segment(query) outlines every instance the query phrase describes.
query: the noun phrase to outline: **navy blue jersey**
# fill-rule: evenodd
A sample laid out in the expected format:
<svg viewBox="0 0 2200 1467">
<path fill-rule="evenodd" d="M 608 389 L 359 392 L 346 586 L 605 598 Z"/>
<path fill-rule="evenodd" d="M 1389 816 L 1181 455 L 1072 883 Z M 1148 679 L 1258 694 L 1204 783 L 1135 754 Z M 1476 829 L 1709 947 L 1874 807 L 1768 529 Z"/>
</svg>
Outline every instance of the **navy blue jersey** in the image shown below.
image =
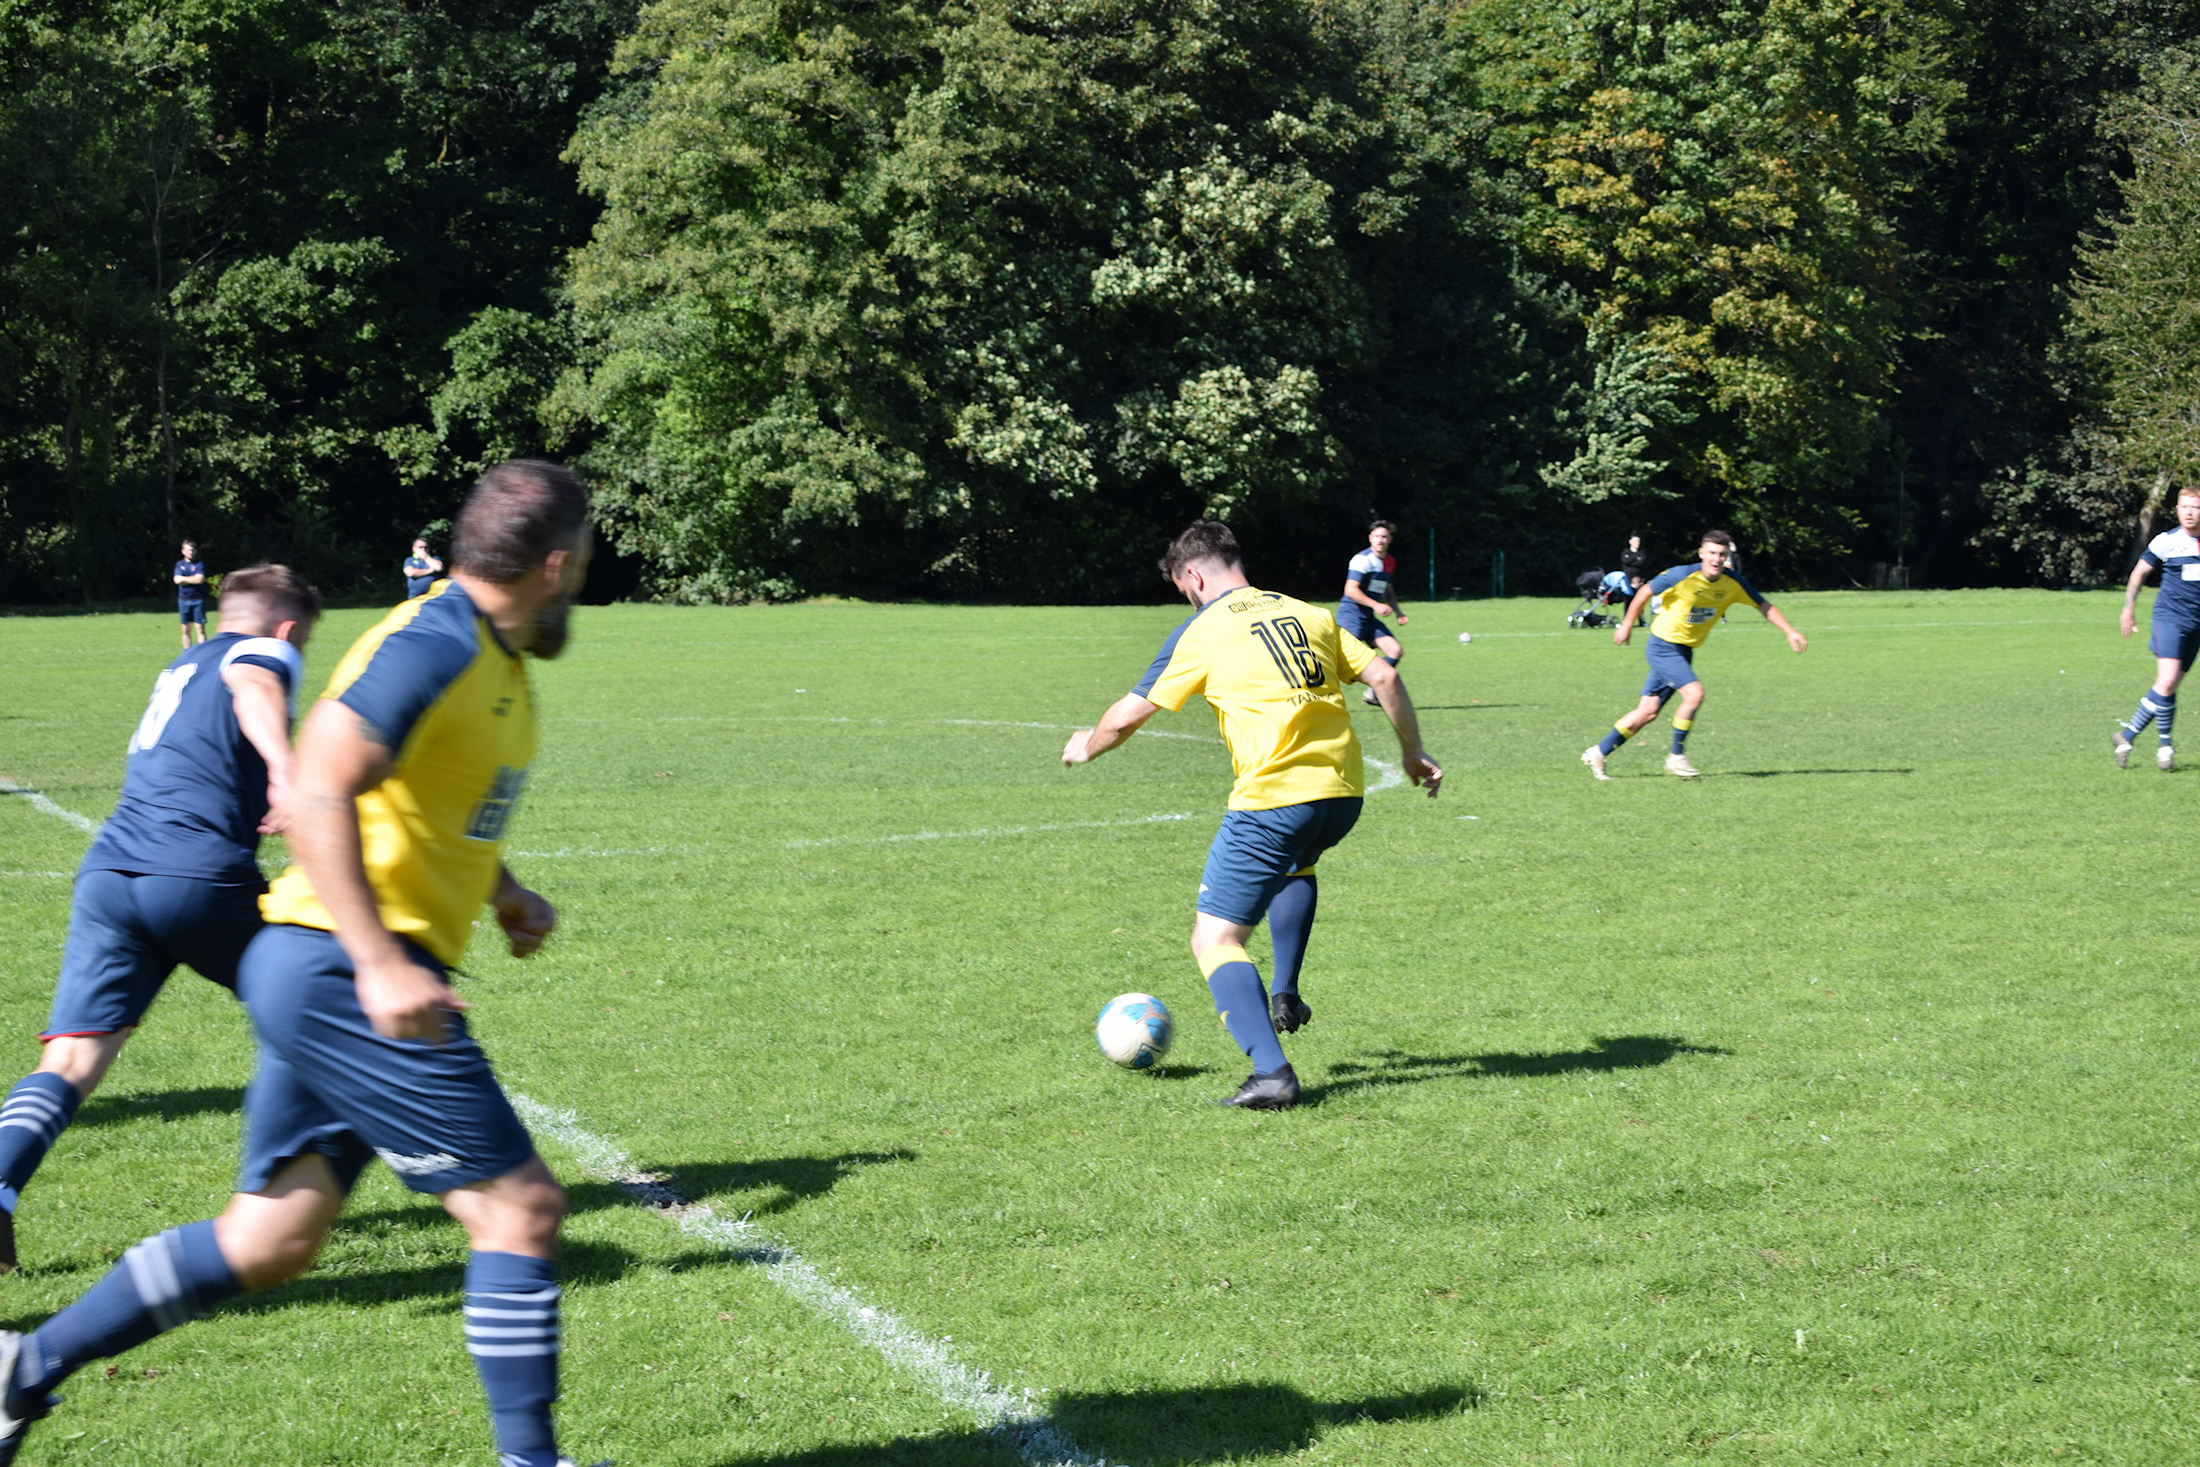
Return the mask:
<svg viewBox="0 0 2200 1467">
<path fill-rule="evenodd" d="M 207 588 L 203 582 L 179 584 L 175 587 L 179 604 L 189 604 L 204 603 Z M 178 560 L 172 572 L 173 576 L 205 575 L 205 566 L 202 560 Z"/>
<path fill-rule="evenodd" d="M 222 671 L 234 663 L 267 668 L 280 676 L 294 704 L 304 665 L 297 649 L 287 641 L 225 632 L 183 653 L 159 677 L 149 704 L 131 739 L 121 800 L 93 842 L 81 869 L 195 877 L 217 883 L 258 883 L 258 826 L 268 810 L 265 760 L 241 731 Z"/>
<path fill-rule="evenodd" d="M 2200 624 L 2200 541 L 2180 527 L 2154 537 L 2140 557 L 2143 562 L 2161 570 L 2160 589 L 2152 611 L 2155 619 L 2173 621 L 2181 625 Z"/>
</svg>

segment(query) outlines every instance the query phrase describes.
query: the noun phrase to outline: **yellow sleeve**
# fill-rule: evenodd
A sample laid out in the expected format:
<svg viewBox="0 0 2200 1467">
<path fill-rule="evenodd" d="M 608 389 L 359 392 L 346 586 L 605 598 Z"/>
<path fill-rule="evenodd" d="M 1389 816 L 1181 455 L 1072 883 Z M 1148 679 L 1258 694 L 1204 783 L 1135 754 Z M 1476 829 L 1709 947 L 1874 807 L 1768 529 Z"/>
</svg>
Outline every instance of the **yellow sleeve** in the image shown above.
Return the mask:
<svg viewBox="0 0 2200 1467">
<path fill-rule="evenodd" d="M 1344 681 L 1355 681 L 1380 655 L 1376 649 L 1361 641 L 1351 633 L 1335 626 L 1333 620 L 1331 626 L 1338 643 L 1338 663 L 1344 674 Z"/>
</svg>

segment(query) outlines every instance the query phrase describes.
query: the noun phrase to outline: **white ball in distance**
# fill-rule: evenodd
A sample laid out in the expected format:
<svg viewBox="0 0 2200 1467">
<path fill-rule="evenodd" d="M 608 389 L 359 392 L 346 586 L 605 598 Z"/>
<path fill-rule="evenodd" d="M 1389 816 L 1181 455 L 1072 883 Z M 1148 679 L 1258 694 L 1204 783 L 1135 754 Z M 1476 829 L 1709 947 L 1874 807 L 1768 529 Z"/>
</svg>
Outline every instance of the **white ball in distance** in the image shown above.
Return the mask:
<svg viewBox="0 0 2200 1467">
<path fill-rule="evenodd" d="M 1459 641 L 1463 644 L 1471 643 L 1474 635 L 1470 632 L 1462 632 L 1459 636 Z"/>
</svg>

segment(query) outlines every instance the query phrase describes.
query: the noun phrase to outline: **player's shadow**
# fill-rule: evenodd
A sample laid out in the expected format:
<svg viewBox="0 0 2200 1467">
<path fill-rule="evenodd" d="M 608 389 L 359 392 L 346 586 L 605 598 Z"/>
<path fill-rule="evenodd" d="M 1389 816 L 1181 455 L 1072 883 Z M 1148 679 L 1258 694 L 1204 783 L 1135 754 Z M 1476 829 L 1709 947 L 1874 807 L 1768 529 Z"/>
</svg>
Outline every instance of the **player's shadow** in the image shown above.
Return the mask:
<svg viewBox="0 0 2200 1467">
<path fill-rule="evenodd" d="M 1353 1091 L 1443 1079 L 1530 1078 L 1581 1072 L 1604 1072 L 1657 1067 L 1682 1054 L 1725 1056 L 1732 1052 L 1715 1046 L 1698 1046 L 1672 1036 L 1596 1037 L 1587 1049 L 1540 1053 L 1496 1052 L 1480 1054 L 1418 1056 L 1396 1051 L 1381 1052 L 1368 1063 L 1341 1061 L 1328 1066 L 1329 1081 L 1302 1089 L 1302 1105 Z"/>
<path fill-rule="evenodd" d="M 96 1093 L 84 1106 L 71 1124 L 77 1128 L 121 1125 L 149 1119 L 172 1121 L 205 1114 L 232 1114 L 241 1110 L 243 1089 L 219 1086 L 135 1094 Z"/>
<path fill-rule="evenodd" d="M 1737 778 L 1762 779 L 1782 777 L 1871 775 L 1909 775 L 1915 773 L 1914 768 L 1845 768 L 1709 771 L 1703 776 L 1710 778 Z"/>
<path fill-rule="evenodd" d="M 1057 1394 L 1048 1401 L 1048 1421 L 939 1435 L 722 1459 L 716 1467 L 992 1467 L 1017 1461 L 1055 1461 L 1071 1456 L 1071 1442 L 1088 1454 L 1155 1467 L 1195 1467 L 1199 1464 L 1265 1458 L 1308 1449 L 1334 1428 L 1364 1421 L 1382 1423 L 1432 1419 L 1479 1406 L 1482 1393 L 1469 1387 L 1441 1387 L 1381 1397 L 1319 1402 L 1288 1384 L 1245 1384 L 1181 1389 Z"/>
<path fill-rule="evenodd" d="M 1200 1064 L 1179 1063 L 1159 1065 L 1143 1073 L 1159 1080 L 1177 1081 L 1189 1079 L 1213 1073 L 1216 1067 Z"/>
<path fill-rule="evenodd" d="M 915 1161 L 917 1153 L 905 1147 L 886 1151 L 848 1152 L 827 1156 L 799 1156 L 715 1163 L 686 1163 L 667 1170 L 662 1180 L 664 1186 L 689 1202 L 708 1203 L 722 1211 L 736 1211 L 762 1217 L 786 1212 L 802 1203 L 829 1193 L 842 1181 L 869 1166 Z"/>
</svg>

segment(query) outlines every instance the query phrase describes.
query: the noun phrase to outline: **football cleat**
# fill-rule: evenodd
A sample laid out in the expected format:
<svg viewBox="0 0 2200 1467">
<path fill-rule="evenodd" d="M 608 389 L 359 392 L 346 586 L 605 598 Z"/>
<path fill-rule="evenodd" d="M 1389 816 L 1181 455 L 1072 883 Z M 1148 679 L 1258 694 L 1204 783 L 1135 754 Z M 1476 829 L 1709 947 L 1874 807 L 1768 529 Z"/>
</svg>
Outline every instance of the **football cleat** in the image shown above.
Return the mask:
<svg viewBox="0 0 2200 1467">
<path fill-rule="evenodd" d="M 35 1410 L 25 1408 L 20 1416 L 14 1414 L 9 1404 L 22 1347 L 27 1336 L 14 1331 L 0 1330 L 0 1383 L 9 1383 L 0 1387 L 0 1467 L 6 1467 L 14 1462 L 31 1425 L 49 1413 L 57 1398 L 48 1396 Z"/>
<path fill-rule="evenodd" d="M 2164 772 L 2170 772 L 2174 766 L 2173 748 L 2169 745 L 2160 745 L 2157 752 L 2156 761 L 2158 769 Z"/>
<path fill-rule="evenodd" d="M 1232 1097 L 1214 1102 L 1224 1106 L 1253 1109 L 1284 1109 L 1297 1105 L 1301 1093 L 1294 1069 L 1287 1063 L 1278 1070 L 1251 1075 Z"/>
<path fill-rule="evenodd" d="M 2133 743 L 2125 728 L 2119 725 L 2113 736 L 2113 755 L 2119 768 L 2128 768 L 2130 756 L 2133 750 Z"/>
<path fill-rule="evenodd" d="M 1699 776 L 1699 772 L 1683 754 L 1676 753 L 1667 755 L 1664 767 L 1668 773 L 1684 779 L 1691 779 Z"/>
<path fill-rule="evenodd" d="M 1363 692 L 1363 702 L 1369 706 L 1380 706 L 1380 701 L 1373 689 L 1369 688 Z"/>
<path fill-rule="evenodd" d="M 1606 771 L 1606 755 L 1600 746 L 1591 746 L 1581 754 L 1581 761 L 1588 766 L 1597 780 L 1609 780 L 1610 777 Z"/>
<path fill-rule="evenodd" d="M 1278 992 L 1271 996 L 1271 1019 L 1273 1027 L 1280 1033 L 1294 1033 L 1312 1018 L 1312 1011 L 1296 993 Z"/>
</svg>

